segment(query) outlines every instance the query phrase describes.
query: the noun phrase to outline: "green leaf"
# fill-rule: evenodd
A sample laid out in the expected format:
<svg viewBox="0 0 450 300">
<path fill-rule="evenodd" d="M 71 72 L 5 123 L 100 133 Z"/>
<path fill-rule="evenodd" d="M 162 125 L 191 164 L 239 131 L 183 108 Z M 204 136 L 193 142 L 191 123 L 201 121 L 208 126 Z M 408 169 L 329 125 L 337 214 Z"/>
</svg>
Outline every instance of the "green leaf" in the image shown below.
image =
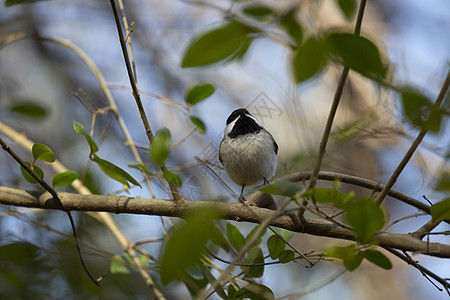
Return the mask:
<svg viewBox="0 0 450 300">
<path fill-rule="evenodd" d="M 230 21 L 222 26 L 202 34 L 193 40 L 188 47 L 181 64 L 182 68 L 204 66 L 226 60 L 234 55 L 241 47 L 251 30 L 247 26 L 235 21 Z"/>
<path fill-rule="evenodd" d="M 314 200 L 320 203 L 329 203 L 333 204 L 337 207 L 338 207 L 342 208 L 345 203 L 352 197 L 348 196 L 334 188 L 316 188 L 313 190 L 309 190 L 302 195 L 306 197 L 311 200 L 314 194 Z"/>
<path fill-rule="evenodd" d="M 190 120 L 194 126 L 196 126 L 202 134 L 206 133 L 206 126 L 203 121 L 199 118 L 194 116 L 190 116 Z"/>
<path fill-rule="evenodd" d="M 256 5 L 252 4 L 247 6 L 243 8 L 243 13 L 248 16 L 257 19 L 267 19 L 267 18 L 275 13 L 271 7 L 264 5 Z"/>
<path fill-rule="evenodd" d="M 432 219 L 435 223 L 435 221 L 439 221 L 450 220 L 450 198 L 447 198 L 443 200 L 432 205 L 430 209 L 431 211 Z"/>
<path fill-rule="evenodd" d="M 229 284 L 228 289 L 228 298 L 229 300 L 236 299 L 235 295 L 237 291 L 235 287 L 231 284 Z"/>
<path fill-rule="evenodd" d="M 355 232 L 357 240 L 362 243 L 371 243 L 373 237 L 377 231 L 381 229 L 385 221 L 383 212 L 379 205 L 373 201 L 369 199 L 364 199 L 366 200 L 350 201 L 345 205 L 347 222 L 349 223 Z"/>
<path fill-rule="evenodd" d="M 24 178 L 29 182 L 34 184 L 37 183 L 33 176 L 30 175 L 26 169 L 21 166 L 21 172 Z M 42 170 L 42 169 L 35 165 L 30 164 L 29 162 L 25 162 L 31 169 L 35 171 L 35 172 L 41 179 L 44 178 L 44 173 Z"/>
<path fill-rule="evenodd" d="M 351 20 L 355 13 L 356 9 L 356 1 L 354 0 L 337 0 L 337 4 L 338 4 L 340 8 L 347 20 Z"/>
<path fill-rule="evenodd" d="M 259 191 L 269 194 L 279 195 L 292 198 L 295 196 L 298 191 L 302 190 L 301 186 L 285 180 L 279 179 L 277 179 L 270 184 L 259 189 Z"/>
<path fill-rule="evenodd" d="M 382 61 L 380 53 L 376 45 L 366 38 L 349 33 L 330 33 L 325 39 L 327 45 L 331 54 L 336 57 L 346 66 L 366 76 L 372 76 L 385 78 L 387 73 L 387 66 Z"/>
<path fill-rule="evenodd" d="M 7 244 L 0 247 L 0 262 L 4 262 L 15 264 L 24 264 L 33 262 L 37 258 L 39 254 L 39 248 L 32 244 L 25 242 L 12 242 L 14 243 Z M 4 267 L 2 263 L 2 269 Z"/>
<path fill-rule="evenodd" d="M 402 103 L 404 112 L 407 118 L 412 124 L 420 129 L 425 129 L 429 130 L 433 132 L 439 132 L 441 125 L 442 113 L 439 109 L 435 109 L 433 104 L 427 97 L 415 90 L 409 88 L 401 93 L 402 99 Z"/>
<path fill-rule="evenodd" d="M 111 261 L 110 266 L 110 272 L 113 274 L 129 274 L 130 272 L 129 268 L 126 266 L 129 266 L 129 264 L 123 257 L 118 255 L 114 255 Z"/>
<path fill-rule="evenodd" d="M 168 170 L 164 170 L 163 175 L 166 180 L 170 183 L 176 185 L 174 186 L 180 187 L 182 186 L 182 182 L 180 177 L 175 173 Z"/>
<path fill-rule="evenodd" d="M 327 61 L 325 53 L 321 42 L 315 38 L 311 37 L 302 44 L 298 49 L 294 55 L 292 63 L 292 67 L 294 78 L 296 83 L 300 83 L 307 80 L 312 78 L 318 74 L 323 70 L 326 65 Z"/>
<path fill-rule="evenodd" d="M 10 107 L 10 111 L 17 114 L 28 117 L 33 118 L 40 119 L 46 117 L 48 113 L 46 108 L 40 104 L 39 105 L 36 101 L 24 100 L 15 100 L 13 105 Z"/>
<path fill-rule="evenodd" d="M 213 232 L 212 237 L 211 235 L 210 241 L 214 244 L 218 246 L 224 250 L 228 253 L 229 253 L 231 248 L 229 243 L 225 237 L 221 230 L 220 230 L 215 226 L 214 225 L 211 229 Z"/>
<path fill-rule="evenodd" d="M 156 165 L 162 165 L 167 159 L 169 155 L 169 149 L 171 141 L 171 137 L 170 132 L 167 128 L 163 128 L 158 131 L 154 137 L 151 144 L 150 150 L 150 154 L 153 160 Z"/>
<path fill-rule="evenodd" d="M 245 243 L 246 243 L 251 239 L 252 239 L 256 232 L 257 231 L 259 230 L 260 226 L 261 225 L 256 225 L 252 230 L 245 238 Z M 258 247 L 260 245 L 262 238 L 267 230 L 265 227 L 262 233 L 258 238 L 258 240 L 254 243 L 252 247 Z"/>
<path fill-rule="evenodd" d="M 283 250 L 280 255 L 279 258 L 279 262 L 284 264 L 287 263 L 291 262 L 295 257 L 295 252 L 291 250 Z"/>
<path fill-rule="evenodd" d="M 201 264 L 197 264 L 184 272 L 184 276 L 181 279 L 185 284 L 189 291 L 193 299 L 194 297 L 198 295 L 199 291 L 203 289 L 208 285 L 208 281 L 204 274 L 203 269 L 204 266 Z"/>
<path fill-rule="evenodd" d="M 234 299 L 241 299 L 262 300 L 275 300 L 275 297 L 273 292 L 266 286 L 260 284 L 254 283 L 250 283 L 242 288 L 236 292 L 233 298 Z"/>
<path fill-rule="evenodd" d="M 215 226 L 211 220 L 220 217 L 220 212 L 211 208 L 198 210 L 186 218 L 186 223 L 179 227 L 170 238 L 162 254 L 161 261 L 160 277 L 163 284 L 165 285 L 171 281 L 183 278 L 185 272 L 192 267 L 198 264 L 201 256 L 205 251 L 207 242 L 214 234 L 214 230 L 210 230 Z M 179 254 L 182 249 L 182 255 Z"/>
<path fill-rule="evenodd" d="M 277 259 L 281 254 L 285 248 L 285 242 L 275 234 L 274 233 L 267 241 L 267 245 L 270 257 L 273 259 Z"/>
<path fill-rule="evenodd" d="M 259 247 L 255 247 L 257 248 L 251 248 L 247 253 L 247 257 L 244 262 L 246 264 L 250 265 L 254 264 L 258 264 L 257 266 L 247 267 L 242 267 L 243 272 L 244 270 L 245 277 L 258 278 L 262 277 L 264 273 L 264 257 L 262 249 Z"/>
<path fill-rule="evenodd" d="M 450 190 L 450 171 L 445 170 L 441 173 L 440 177 L 436 183 L 434 187 L 434 190 L 441 191 L 445 191 L 449 192 Z"/>
<path fill-rule="evenodd" d="M 185 98 L 185 102 L 190 105 L 194 105 L 211 96 L 215 91 L 215 85 L 205 82 L 206 83 L 201 83 L 194 86 L 189 89 L 186 93 Z"/>
<path fill-rule="evenodd" d="M 237 227 L 230 223 L 227 223 L 226 228 L 226 232 L 228 240 L 233 248 L 237 250 L 240 250 L 245 243 L 245 239 Z"/>
<path fill-rule="evenodd" d="M 53 163 L 55 160 L 54 154 L 50 148 L 42 144 L 34 144 L 32 148 L 32 152 L 34 159 L 34 161 L 40 160 Z"/>
<path fill-rule="evenodd" d="M 135 169 L 136 169 L 149 175 L 153 175 L 153 173 L 144 165 L 140 163 L 135 163 L 137 164 L 129 164 L 128 167 Z"/>
<path fill-rule="evenodd" d="M 241 61 L 248 49 L 250 48 L 251 44 L 255 38 L 251 37 L 252 36 L 247 36 L 243 41 L 237 51 L 228 59 L 229 61 L 236 60 Z"/>
<path fill-rule="evenodd" d="M 348 271 L 353 271 L 358 268 L 362 261 L 364 257 L 363 253 L 362 253 L 356 249 L 355 245 L 351 245 L 343 247 L 334 247 L 328 248 L 323 251 L 325 256 L 337 258 L 343 260 L 344 265 Z"/>
<path fill-rule="evenodd" d="M 84 136 L 89 146 L 90 150 L 90 156 L 94 154 L 98 151 L 98 148 L 96 144 L 92 138 L 89 134 L 84 128 L 84 126 L 80 123 L 76 121 L 73 121 L 73 128 L 75 133 L 80 134 Z"/>
<path fill-rule="evenodd" d="M 79 174 L 73 171 L 67 171 L 65 172 L 59 173 L 52 177 L 52 185 L 53 187 L 69 185 L 75 180 L 80 178 Z"/>
<path fill-rule="evenodd" d="M 298 22 L 296 18 L 296 14 L 297 10 L 298 7 L 294 6 L 294 7 L 288 10 L 287 12 L 280 16 L 280 23 L 287 31 L 289 35 L 297 44 L 299 47 L 302 43 L 303 39 L 303 30 L 301 26 Z"/>
<path fill-rule="evenodd" d="M 97 163 L 97 164 L 104 173 L 104 174 L 128 187 L 130 187 L 130 186 L 129 182 L 140 187 L 142 186 L 129 174 L 125 171 L 119 167 L 110 162 L 103 159 L 94 154 L 94 156 L 92 160 Z"/>
<path fill-rule="evenodd" d="M 209 268 L 208 269 L 205 265 L 201 265 L 201 269 L 204 276 L 208 281 L 211 285 L 216 282 L 216 279 L 212 274 Z M 217 283 L 214 287 L 214 289 L 219 296 L 220 297 L 223 299 L 228 299 L 226 294 L 224 290 L 221 285 L 217 285 Z"/>
<path fill-rule="evenodd" d="M 363 252 L 365 258 L 376 265 L 384 269 L 388 270 L 392 269 L 392 264 L 389 259 L 384 254 L 377 250 L 373 249 L 369 249 Z"/>
</svg>

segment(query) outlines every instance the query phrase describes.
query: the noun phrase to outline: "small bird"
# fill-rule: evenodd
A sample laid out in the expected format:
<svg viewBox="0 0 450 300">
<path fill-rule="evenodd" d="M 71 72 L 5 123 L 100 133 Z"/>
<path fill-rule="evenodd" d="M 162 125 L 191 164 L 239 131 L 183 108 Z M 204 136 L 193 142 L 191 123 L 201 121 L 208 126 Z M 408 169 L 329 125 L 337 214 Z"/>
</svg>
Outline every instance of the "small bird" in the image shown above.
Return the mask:
<svg viewBox="0 0 450 300">
<path fill-rule="evenodd" d="M 277 158 L 278 146 L 272 135 L 251 115 L 247 109 L 242 108 L 234 110 L 227 120 L 223 139 L 220 144 L 219 155 L 219 159 L 228 175 L 232 181 L 242 187 L 239 199 L 244 200 L 243 194 L 245 186 L 252 186 L 260 184 L 269 184 L 269 181 L 275 174 L 277 166 Z"/>
</svg>

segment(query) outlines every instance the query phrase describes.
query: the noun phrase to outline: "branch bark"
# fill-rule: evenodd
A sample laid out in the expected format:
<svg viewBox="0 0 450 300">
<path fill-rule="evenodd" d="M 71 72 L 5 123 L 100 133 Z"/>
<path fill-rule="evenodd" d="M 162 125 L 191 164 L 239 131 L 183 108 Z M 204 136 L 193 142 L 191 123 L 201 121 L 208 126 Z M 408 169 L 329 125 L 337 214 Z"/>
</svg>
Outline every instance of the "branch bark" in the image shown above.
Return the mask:
<svg viewBox="0 0 450 300">
<path fill-rule="evenodd" d="M 159 199 L 136 198 L 123 196 L 93 195 L 84 195 L 60 192 L 58 196 L 66 210 L 111 212 L 117 214 L 122 213 L 177 217 L 183 218 L 188 214 L 198 209 L 208 207 L 214 207 L 222 212 L 222 219 L 254 223 L 261 223 L 272 216 L 273 210 L 249 206 L 244 206 L 240 203 L 225 203 L 202 201 L 184 201 L 180 203 Z M 450 258 L 450 245 L 421 241 L 408 234 L 397 234 L 385 232 L 380 232 L 374 236 L 374 241 L 383 247 L 392 248 L 404 251 L 409 251 L 444 258 Z M 301 233 L 347 240 L 355 240 L 355 236 L 352 231 L 338 226 L 330 222 L 320 219 L 305 218 L 303 226 L 296 224 L 289 215 L 282 215 L 273 220 L 269 225 Z M 62 209 L 48 192 L 26 191 L 8 187 L 0 187 L 0 204 L 48 209 Z"/>
</svg>

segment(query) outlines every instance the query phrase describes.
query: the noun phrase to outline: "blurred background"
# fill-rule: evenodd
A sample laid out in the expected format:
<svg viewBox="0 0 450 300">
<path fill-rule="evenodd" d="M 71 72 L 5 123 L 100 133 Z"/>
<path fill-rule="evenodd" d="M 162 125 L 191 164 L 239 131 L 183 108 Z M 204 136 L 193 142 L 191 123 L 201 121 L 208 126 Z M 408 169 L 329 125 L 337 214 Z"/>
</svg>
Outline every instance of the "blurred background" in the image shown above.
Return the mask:
<svg viewBox="0 0 450 300">
<path fill-rule="evenodd" d="M 203 200 L 222 198 L 234 201 L 224 182 L 235 192 L 240 192 L 219 167 L 214 174 L 197 161 L 197 157 L 218 164 L 218 148 L 227 116 L 237 107 L 247 107 L 274 136 L 280 148 L 278 176 L 294 172 L 311 170 L 341 70 L 339 66 L 330 66 L 318 77 L 300 85 L 294 85 L 289 64 L 292 51 L 273 39 L 261 38 L 255 41 L 241 61 L 202 68 L 181 69 L 180 63 L 187 46 L 198 35 L 223 23 L 230 14 L 251 3 L 264 3 L 282 11 L 298 4 L 297 16 L 307 35 L 335 28 L 353 29 L 354 22 L 346 19 L 334 0 L 279 1 L 149 1 L 126 1 L 125 10 L 129 22 L 136 22 L 131 38 L 139 88 L 152 129 L 170 128 L 173 143 L 182 142 L 171 151 L 168 167 L 177 169 L 183 180 L 182 194 L 188 199 Z M 96 193 L 111 193 L 145 197 L 153 197 L 147 187 L 123 191 L 120 183 L 110 180 L 94 165 L 89 165 L 89 150 L 83 138 L 73 132 L 72 121 L 78 121 L 91 130 L 92 114 L 75 98 L 73 92 L 83 99 L 83 93 L 100 108 L 109 106 L 98 81 L 84 62 L 68 48 L 42 38 L 58 38 L 76 45 L 93 61 L 103 75 L 133 140 L 144 149 L 148 143 L 131 91 L 109 1 L 68 1 L 58 0 L 8 6 L 0 3 L 0 121 L 35 142 L 49 146 L 62 163 L 81 174 L 85 183 Z M 40 247 L 39 256 L 30 261 L 0 270 L 5 280 L 0 285 L 1 299 L 9 293 L 20 298 L 40 297 L 49 299 L 91 297 L 145 299 L 146 289 L 138 275 L 109 274 L 103 282 L 106 287 L 99 291 L 89 282 L 81 282 L 79 278 L 84 276 L 70 238 L 70 227 L 63 213 L 0 206 L 0 246 L 13 241 L 27 241 Z M 384 90 L 354 72 L 350 72 L 322 170 L 336 171 L 385 183 L 417 134 L 417 130 L 405 123 L 397 93 Z M 436 98 L 449 67 L 450 31 L 450 1 L 375 0 L 369 1 L 363 21 L 362 33 L 376 43 L 391 67 L 392 82 L 415 87 L 432 99 Z M 305 295 L 304 299 L 442 299 L 448 296 L 440 292 L 415 269 L 390 256 L 395 268 L 389 271 L 365 263 L 353 273 L 347 272 L 323 288 Z M 444 198 L 443 192 L 432 190 L 444 169 L 448 170 L 449 123 L 446 119 L 438 136 L 429 134 L 394 187 L 421 201 L 424 194 L 434 203 Z M 301 290 L 307 291 L 341 270 L 340 263 L 323 263 L 309 269 L 296 265 L 267 267 L 263 280 L 278 296 Z M 76 214 L 80 239 L 93 247 L 86 249 L 88 262 L 97 274 L 106 271 L 112 256 L 123 251 L 102 225 L 85 214 Z M 111 113 L 97 114 L 93 137 L 100 146 L 99 156 L 115 163 L 140 179 L 140 172 L 126 167 L 137 161 L 124 143 L 124 136 Z M 163 236 L 161 217 L 117 215 L 115 219 L 125 234 L 133 241 Z M 39 188 L 26 182 L 17 165 L 6 153 L 0 152 L 0 185 L 29 189 Z M 193 85 L 203 81 L 213 82 L 217 90 L 210 98 L 188 110 L 184 101 L 186 90 Z M 301 251 L 306 252 L 345 242 L 299 234 L 291 240 Z M 389 224 L 400 218 L 417 214 L 417 210 L 389 198 L 384 205 Z M 450 278 L 450 262 L 418 255 L 416 260 L 444 278 Z M 429 219 L 425 216 L 416 216 L 395 224 L 388 231 L 403 233 L 415 231 Z M 43 111 L 38 114 L 24 115 L 13 111 L 15 106 L 32 102 Z M 172 284 L 164 290 L 172 299 L 182 299 L 188 295 L 184 286 Z M 151 190 L 156 198 L 169 199 L 168 189 L 154 179 Z M 208 129 L 202 135 L 187 121 L 191 113 L 202 119 Z M 8 140 L 13 148 L 22 158 L 31 160 L 30 153 Z M 159 242 L 142 246 L 158 257 Z M 139 149 L 145 163 L 150 161 L 147 150 Z M 429 240 L 449 243 L 450 239 L 431 236 Z M 248 232 L 255 226 L 239 224 L 243 232 Z M 449 230 L 447 223 L 439 226 L 436 231 Z M 42 165 L 47 175 L 54 171 L 48 166 Z M 370 195 L 370 191 L 358 191 L 360 197 Z M 277 32 L 268 22 L 267 30 Z"/>
</svg>

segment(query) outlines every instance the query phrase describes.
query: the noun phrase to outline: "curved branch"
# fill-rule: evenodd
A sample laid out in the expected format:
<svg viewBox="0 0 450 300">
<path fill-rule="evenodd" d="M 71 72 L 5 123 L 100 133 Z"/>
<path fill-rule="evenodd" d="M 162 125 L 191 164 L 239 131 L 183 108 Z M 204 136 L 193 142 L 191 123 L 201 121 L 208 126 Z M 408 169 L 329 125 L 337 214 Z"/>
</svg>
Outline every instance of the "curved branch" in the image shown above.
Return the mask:
<svg viewBox="0 0 450 300">
<path fill-rule="evenodd" d="M 158 199 L 150 199 L 121 196 L 95 195 L 82 195 L 62 192 L 57 194 L 66 210 L 89 211 L 100 211 L 116 213 L 144 214 L 149 215 L 178 217 L 182 218 L 191 212 L 206 207 L 214 207 L 222 212 L 222 219 L 255 223 L 262 223 L 273 215 L 273 210 L 249 206 L 244 206 L 240 203 L 225 203 L 202 201 L 184 201 L 180 203 Z M 380 232 L 374 236 L 374 241 L 383 247 L 393 248 L 403 251 L 407 251 L 445 258 L 450 258 L 450 245 L 421 241 L 407 234 L 396 234 L 385 232 Z M 355 234 L 351 231 L 324 220 L 306 218 L 301 226 L 295 223 L 289 215 L 281 215 L 272 221 L 270 225 L 297 232 L 320 236 L 349 240 L 355 240 Z M 48 209 L 57 209 L 61 208 L 49 193 L 28 191 L 7 187 L 0 187 L 0 204 Z"/>
</svg>

